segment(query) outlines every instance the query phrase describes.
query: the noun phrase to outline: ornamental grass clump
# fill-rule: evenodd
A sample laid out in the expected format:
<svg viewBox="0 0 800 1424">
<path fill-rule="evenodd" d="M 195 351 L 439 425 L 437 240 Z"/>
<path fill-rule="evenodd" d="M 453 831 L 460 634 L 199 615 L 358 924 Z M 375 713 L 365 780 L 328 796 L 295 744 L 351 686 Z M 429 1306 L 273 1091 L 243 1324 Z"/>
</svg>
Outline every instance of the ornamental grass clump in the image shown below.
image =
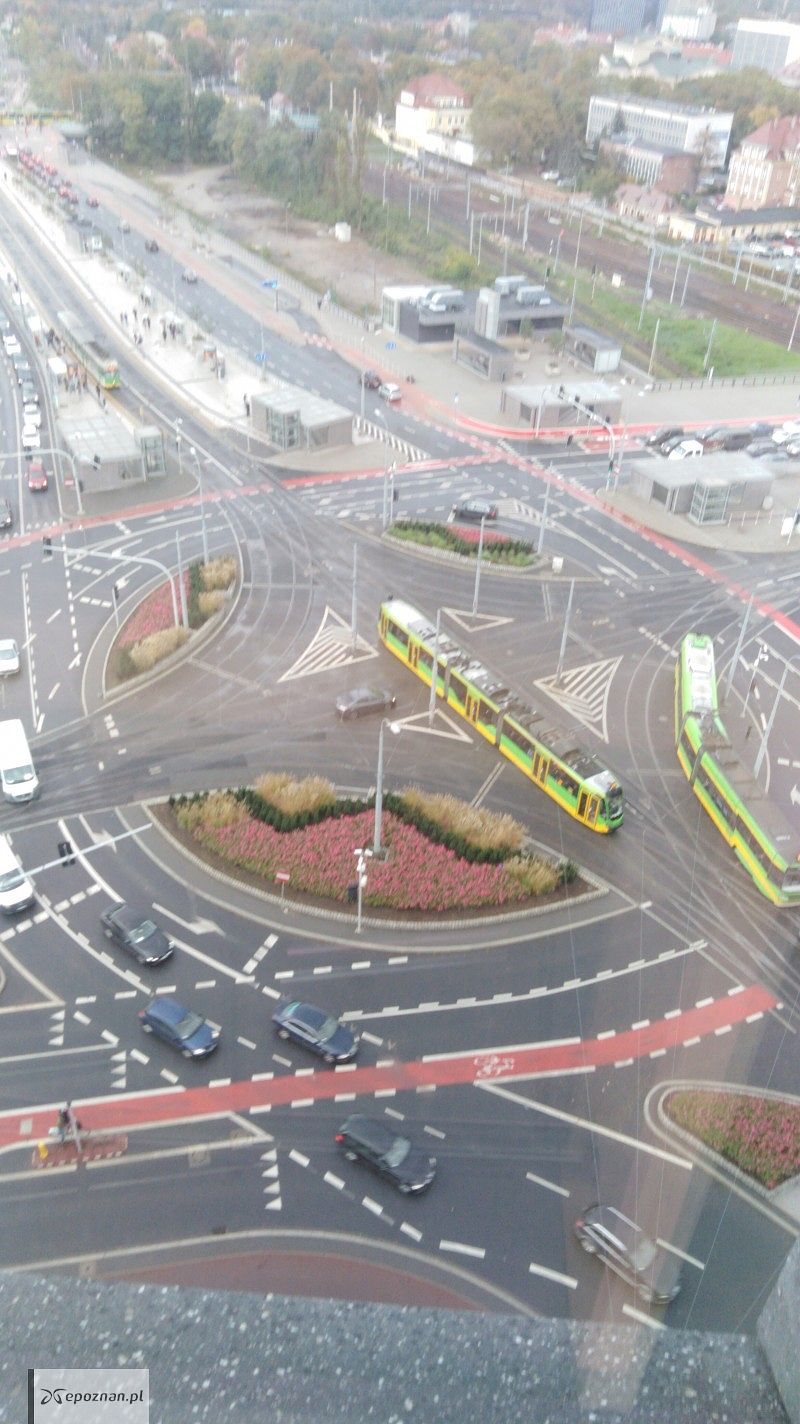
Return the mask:
<svg viewBox="0 0 800 1424">
<path fill-rule="evenodd" d="M 232 554 L 218 557 L 201 566 L 200 570 L 203 589 L 207 591 L 222 591 L 228 589 L 236 577 L 236 559 Z"/>
<path fill-rule="evenodd" d="M 560 870 L 553 864 L 534 856 L 524 856 L 506 862 L 505 869 L 511 880 L 519 886 L 525 896 L 535 897 L 553 892 L 562 881 Z"/>
<path fill-rule="evenodd" d="M 525 835 L 523 826 L 509 815 L 476 808 L 468 803 L 449 795 L 429 794 L 416 787 L 406 787 L 399 794 L 400 801 L 414 814 L 418 825 L 423 817 L 434 823 L 443 831 L 453 834 L 477 849 L 487 851 L 501 851 L 509 857 L 520 851 Z"/>
<path fill-rule="evenodd" d="M 199 611 L 202 621 L 205 621 L 223 607 L 227 600 L 225 591 L 220 589 L 214 589 L 209 591 L 201 591 L 198 595 L 197 602 Z"/>
<path fill-rule="evenodd" d="M 242 823 L 248 819 L 246 808 L 229 792 L 214 792 L 199 797 L 176 801 L 173 806 L 177 821 L 182 828 L 200 839 L 205 835 L 212 836 L 217 832 Z"/>
<path fill-rule="evenodd" d="M 144 637 L 141 641 L 125 649 L 134 674 L 143 673 L 149 671 L 183 645 L 190 635 L 186 628 L 173 626 Z"/>
<path fill-rule="evenodd" d="M 256 781 L 253 788 L 257 794 L 286 816 L 307 815 L 335 805 L 337 798 L 335 788 L 329 780 L 318 776 L 312 776 L 299 780 L 288 773 L 271 773 L 263 776 Z"/>
</svg>

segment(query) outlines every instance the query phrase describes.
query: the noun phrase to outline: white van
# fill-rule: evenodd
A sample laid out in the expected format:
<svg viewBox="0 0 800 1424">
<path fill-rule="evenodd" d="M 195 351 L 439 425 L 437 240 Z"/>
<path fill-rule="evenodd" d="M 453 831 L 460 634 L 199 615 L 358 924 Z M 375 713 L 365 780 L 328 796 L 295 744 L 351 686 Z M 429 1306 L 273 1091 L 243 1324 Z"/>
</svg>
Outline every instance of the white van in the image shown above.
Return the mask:
<svg viewBox="0 0 800 1424">
<path fill-rule="evenodd" d="M 512 295 L 519 289 L 525 286 L 528 280 L 523 274 L 517 274 L 497 277 L 494 282 L 494 289 L 502 296 L 508 296 Z"/>
<path fill-rule="evenodd" d="M 35 902 L 35 894 L 33 884 L 24 874 L 7 838 L 0 834 L 0 911 L 6 914 L 18 913 Z"/>
<path fill-rule="evenodd" d="M 421 305 L 427 311 L 437 313 L 462 310 L 465 305 L 464 291 L 457 289 L 440 289 L 428 294 Z"/>
<path fill-rule="evenodd" d="M 31 801 L 39 794 L 40 788 L 22 722 L 15 718 L 0 723 L 0 788 L 5 799 L 11 802 L 20 803 Z"/>
</svg>

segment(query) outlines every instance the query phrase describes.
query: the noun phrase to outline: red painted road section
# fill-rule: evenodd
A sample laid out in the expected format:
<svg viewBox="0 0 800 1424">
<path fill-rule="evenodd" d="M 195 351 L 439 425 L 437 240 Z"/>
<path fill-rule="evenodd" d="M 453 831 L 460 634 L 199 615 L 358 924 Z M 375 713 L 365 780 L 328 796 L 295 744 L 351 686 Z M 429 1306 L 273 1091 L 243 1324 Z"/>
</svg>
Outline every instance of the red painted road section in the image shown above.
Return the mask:
<svg viewBox="0 0 800 1424">
<path fill-rule="evenodd" d="M 194 1088 L 149 1092 L 125 1099 L 91 1099 L 73 1103 L 86 1129 L 108 1130 L 160 1124 L 229 1112 L 246 1113 L 254 1109 L 330 1100 L 341 1094 L 370 1096 L 382 1090 L 413 1091 L 420 1088 L 453 1086 L 488 1080 L 497 1081 L 605 1066 L 647 1056 L 657 1050 L 675 1050 L 685 1041 L 742 1023 L 753 1015 L 760 1016 L 775 1007 L 778 1000 L 763 987 L 755 985 L 669 1019 L 660 1019 L 644 1027 L 586 1041 L 545 1043 L 521 1048 L 509 1047 L 474 1053 L 464 1052 L 378 1066 L 271 1077 Z M 0 1114 L 0 1146 L 25 1145 L 45 1137 L 54 1120 L 54 1108 L 10 1111 Z"/>
</svg>

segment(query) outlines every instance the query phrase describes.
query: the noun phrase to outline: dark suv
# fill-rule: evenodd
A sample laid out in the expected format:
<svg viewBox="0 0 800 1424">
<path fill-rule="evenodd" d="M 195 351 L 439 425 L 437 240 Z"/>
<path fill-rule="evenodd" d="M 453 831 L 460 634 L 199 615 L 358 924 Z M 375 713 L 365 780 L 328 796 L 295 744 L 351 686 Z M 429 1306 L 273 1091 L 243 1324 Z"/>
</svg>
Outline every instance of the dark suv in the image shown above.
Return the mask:
<svg viewBox="0 0 800 1424">
<path fill-rule="evenodd" d="M 584 1250 L 598 1258 L 633 1287 L 641 1298 L 651 1305 L 666 1305 L 676 1297 L 680 1289 L 680 1275 L 677 1263 L 650 1240 L 637 1224 L 613 1207 L 597 1204 L 589 1207 L 575 1223 L 575 1232 Z"/>
<path fill-rule="evenodd" d="M 367 370 L 359 375 L 359 382 L 369 389 L 376 390 L 382 385 L 382 377 L 376 371 Z"/>
<path fill-rule="evenodd" d="M 149 917 L 124 902 L 101 913 L 101 921 L 106 937 L 112 940 L 143 965 L 159 965 L 174 954 L 174 945 Z"/>
<path fill-rule="evenodd" d="M 383 1121 L 358 1114 L 348 1117 L 334 1139 L 350 1160 L 360 1159 L 380 1175 L 385 1176 L 403 1193 L 418 1193 L 426 1189 L 434 1179 L 436 1168 L 436 1159 L 412 1145 L 406 1137 L 400 1135 Z"/>
</svg>

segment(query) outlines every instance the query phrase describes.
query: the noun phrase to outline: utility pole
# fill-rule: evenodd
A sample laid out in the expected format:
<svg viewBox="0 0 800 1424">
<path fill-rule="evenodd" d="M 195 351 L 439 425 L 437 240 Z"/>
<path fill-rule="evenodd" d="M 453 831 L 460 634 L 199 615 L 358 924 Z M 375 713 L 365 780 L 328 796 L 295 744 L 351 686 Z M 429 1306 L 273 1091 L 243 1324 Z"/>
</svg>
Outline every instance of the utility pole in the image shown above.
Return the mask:
<svg viewBox="0 0 800 1424">
<path fill-rule="evenodd" d="M 739 633 L 734 655 L 727 676 L 724 695 L 725 700 L 729 696 L 742 648 L 746 631 L 753 608 L 753 596 L 751 596 L 747 606 Z"/>
<path fill-rule="evenodd" d="M 550 491 L 550 480 L 548 479 L 546 483 L 541 518 L 540 527 L 536 551 L 537 557 L 541 556 L 544 541 Z"/>
<path fill-rule="evenodd" d="M 643 292 L 642 301 L 637 326 L 637 330 L 641 330 L 645 308 L 651 289 L 651 281 L 655 260 L 656 251 L 654 245 L 651 250 L 649 266 Z"/>
<path fill-rule="evenodd" d="M 678 274 L 680 266 L 681 258 L 679 253 L 676 264 L 669 301 L 669 304 L 672 305 L 674 299 Z"/>
<path fill-rule="evenodd" d="M 556 680 L 560 679 L 562 671 L 567 642 L 570 618 L 575 584 L 575 579 L 570 580 L 570 588 L 565 616 L 563 631 L 556 673 Z"/>
<path fill-rule="evenodd" d="M 431 682 L 428 713 L 428 725 L 432 726 L 434 718 L 438 676 L 438 657 L 440 633 L 441 609 L 437 609 L 436 626 L 431 674 Z"/>
<path fill-rule="evenodd" d="M 522 239 L 522 248 L 523 252 L 526 250 L 528 238 L 529 213 L 530 207 L 530 203 L 526 203 L 524 218 L 524 223 Z"/>
<path fill-rule="evenodd" d="M 656 322 L 648 367 L 648 377 L 652 372 L 653 365 L 660 324 L 660 318 L 657 318 Z"/>
<path fill-rule="evenodd" d="M 430 235 L 431 211 L 431 203 L 432 201 L 433 189 L 429 187 L 428 202 L 427 214 L 426 235 Z"/>
<path fill-rule="evenodd" d="M 794 339 L 797 331 L 798 321 L 800 318 L 800 306 L 799 304 L 795 318 L 790 338 L 787 347 L 787 351 L 791 351 Z"/>
<path fill-rule="evenodd" d="M 713 318 L 711 330 L 703 364 L 704 371 L 707 370 L 714 338 L 717 324 L 717 319 Z"/>
<path fill-rule="evenodd" d="M 581 209 L 579 224 L 579 231 L 578 235 L 574 265 L 574 271 L 577 272 L 579 263 L 579 259 L 582 236 L 582 230 L 584 218 L 584 211 Z"/>
<path fill-rule="evenodd" d="M 472 611 L 473 616 L 477 614 L 480 582 L 481 565 L 483 550 L 485 522 L 485 516 L 482 516 L 480 523 L 479 545 L 478 549 Z"/>
<path fill-rule="evenodd" d="M 354 654 L 357 646 L 357 563 L 358 545 L 354 543 L 353 555 L 352 590 L 351 613 L 352 645 L 352 650 Z"/>
<path fill-rule="evenodd" d="M 684 307 L 691 270 L 691 266 L 687 263 L 687 268 L 686 277 L 684 283 L 680 306 L 681 310 Z"/>
</svg>

